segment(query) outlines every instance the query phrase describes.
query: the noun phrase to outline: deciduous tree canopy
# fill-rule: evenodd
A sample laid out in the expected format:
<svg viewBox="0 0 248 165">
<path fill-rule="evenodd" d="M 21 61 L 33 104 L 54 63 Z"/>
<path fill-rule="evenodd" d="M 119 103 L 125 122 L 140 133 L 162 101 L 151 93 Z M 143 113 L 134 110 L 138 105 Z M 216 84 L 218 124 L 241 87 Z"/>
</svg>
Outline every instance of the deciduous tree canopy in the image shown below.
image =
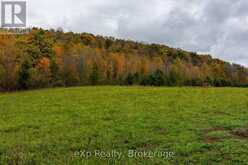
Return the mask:
<svg viewBox="0 0 248 165">
<path fill-rule="evenodd" d="M 83 33 L 65 33 L 61 31 L 37 29 L 33 28 L 30 33 L 19 35 L 1 35 L 0 42 L 0 90 L 7 91 L 13 90 L 63 86 L 96 85 L 142 85 L 165 86 L 181 86 L 185 85 L 190 86 L 248 86 L 248 69 L 242 66 L 236 64 L 232 64 L 218 59 L 214 59 L 208 55 L 197 55 L 196 53 L 184 51 L 180 49 L 171 48 L 164 45 L 139 43 L 137 42 L 117 39 L 110 37 L 95 36 L 91 34 Z"/>
</svg>

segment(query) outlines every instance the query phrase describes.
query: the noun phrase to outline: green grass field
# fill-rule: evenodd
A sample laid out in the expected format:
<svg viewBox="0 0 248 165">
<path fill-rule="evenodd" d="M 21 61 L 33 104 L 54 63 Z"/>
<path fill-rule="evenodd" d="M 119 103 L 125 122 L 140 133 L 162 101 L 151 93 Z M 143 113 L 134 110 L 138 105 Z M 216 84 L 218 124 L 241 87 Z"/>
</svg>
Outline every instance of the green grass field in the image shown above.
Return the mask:
<svg viewBox="0 0 248 165">
<path fill-rule="evenodd" d="M 176 88 L 110 87 L 83 87 L 77 88 L 39 90 L 6 94 L 0 94 L 0 164 L 90 164 L 187 164 L 246 164 L 248 160 L 248 89 L 236 88 Z M 116 154 L 108 155 L 113 152 L 121 154 L 120 158 Z"/>
</svg>

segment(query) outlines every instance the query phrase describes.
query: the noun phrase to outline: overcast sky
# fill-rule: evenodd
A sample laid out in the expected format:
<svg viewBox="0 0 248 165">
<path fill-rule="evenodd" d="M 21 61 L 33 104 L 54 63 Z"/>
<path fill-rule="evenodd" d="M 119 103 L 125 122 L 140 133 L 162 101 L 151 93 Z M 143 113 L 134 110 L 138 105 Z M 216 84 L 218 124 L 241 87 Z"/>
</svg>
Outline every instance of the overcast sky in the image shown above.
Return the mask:
<svg viewBox="0 0 248 165">
<path fill-rule="evenodd" d="M 84 32 L 129 39 L 140 41 L 165 44 L 167 45 L 192 51 L 209 53 L 216 57 L 232 62 L 242 64 L 248 66 L 248 0 L 124 0 L 46 0 L 27 0 L 28 8 L 28 26 L 37 26 L 45 28 L 54 28 L 63 27 L 64 31 Z"/>
</svg>

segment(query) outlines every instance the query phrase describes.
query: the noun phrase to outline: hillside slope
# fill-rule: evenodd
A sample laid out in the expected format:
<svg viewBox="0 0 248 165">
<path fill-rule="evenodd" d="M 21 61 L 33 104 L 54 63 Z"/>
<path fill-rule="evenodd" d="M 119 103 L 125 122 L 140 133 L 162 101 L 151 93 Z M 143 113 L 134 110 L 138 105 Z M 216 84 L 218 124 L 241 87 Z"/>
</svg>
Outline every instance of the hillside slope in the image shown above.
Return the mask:
<svg viewBox="0 0 248 165">
<path fill-rule="evenodd" d="M 248 82 L 248 70 L 240 65 L 232 64 L 218 59 L 214 59 L 208 55 L 197 55 L 196 53 L 168 47 L 169 46 L 154 44 L 146 44 L 132 41 L 116 39 L 109 37 L 96 36 L 86 33 L 77 34 L 72 32 L 66 33 L 61 31 L 47 30 L 32 28 L 29 33 L 20 35 L 5 35 L 1 32 L 0 47 L 0 90 L 9 90 L 65 86 L 94 85 L 144 85 L 167 86 L 247 86 Z"/>
</svg>

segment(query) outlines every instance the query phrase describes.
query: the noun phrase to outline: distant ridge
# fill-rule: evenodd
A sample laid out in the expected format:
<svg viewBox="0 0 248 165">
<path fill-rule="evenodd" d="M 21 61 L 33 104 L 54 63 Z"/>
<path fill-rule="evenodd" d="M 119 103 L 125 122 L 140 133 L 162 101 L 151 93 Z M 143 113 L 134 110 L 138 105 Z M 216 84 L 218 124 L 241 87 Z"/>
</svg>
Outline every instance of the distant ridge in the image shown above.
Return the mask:
<svg viewBox="0 0 248 165">
<path fill-rule="evenodd" d="M 148 44 L 133 41 L 100 36 L 87 33 L 83 33 L 63 32 L 63 30 L 46 30 L 37 28 L 33 28 L 25 30 L 29 32 L 21 35 L 10 35 L 8 32 L 3 34 L 1 29 L 0 38 L 0 48 L 1 52 L 0 61 L 0 90 L 7 91 L 11 90 L 41 88 L 63 86 L 100 85 L 141 85 L 164 86 L 215 86 L 219 87 L 224 86 L 248 86 L 248 69 L 238 64 L 232 64 L 219 59 L 212 58 L 210 55 L 199 55 L 195 53 L 169 47 L 165 45 L 157 44 Z"/>
</svg>

